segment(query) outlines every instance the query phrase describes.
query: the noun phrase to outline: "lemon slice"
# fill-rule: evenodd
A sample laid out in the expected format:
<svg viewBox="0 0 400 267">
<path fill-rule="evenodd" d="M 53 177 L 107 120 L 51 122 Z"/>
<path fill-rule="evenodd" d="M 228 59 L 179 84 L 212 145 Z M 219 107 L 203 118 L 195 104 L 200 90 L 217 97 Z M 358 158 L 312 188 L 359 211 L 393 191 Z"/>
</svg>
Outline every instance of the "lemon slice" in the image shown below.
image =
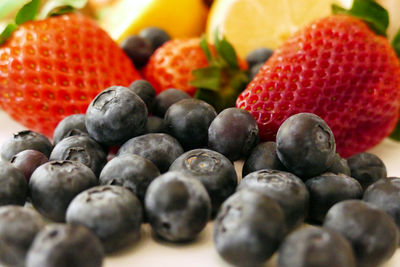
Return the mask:
<svg viewBox="0 0 400 267">
<path fill-rule="evenodd" d="M 112 6 L 108 8 L 107 13 L 100 21 L 100 25 L 110 34 L 112 38 L 120 42 L 128 36 L 137 33 L 142 29 L 149 26 L 157 26 L 167 31 L 172 38 L 181 38 L 198 36 L 203 32 L 207 14 L 207 9 L 201 0 L 123 0 L 119 0 Z"/>
<path fill-rule="evenodd" d="M 331 14 L 331 3 L 351 5 L 352 0 L 217 0 L 213 5 L 211 9 L 207 24 L 207 38 L 212 41 L 213 32 L 217 29 L 231 42 L 241 57 L 247 56 L 245 55 L 254 49 L 261 47 L 276 48 L 291 35 L 299 29 L 313 20 Z"/>
</svg>

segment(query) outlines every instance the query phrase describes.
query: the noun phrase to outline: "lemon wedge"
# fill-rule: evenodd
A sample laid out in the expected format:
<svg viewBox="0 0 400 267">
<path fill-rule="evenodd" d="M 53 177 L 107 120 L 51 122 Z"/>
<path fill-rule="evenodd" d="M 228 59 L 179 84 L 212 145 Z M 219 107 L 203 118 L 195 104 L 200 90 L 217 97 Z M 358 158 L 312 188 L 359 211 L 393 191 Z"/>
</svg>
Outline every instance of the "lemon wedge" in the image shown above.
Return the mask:
<svg viewBox="0 0 400 267">
<path fill-rule="evenodd" d="M 208 11 L 202 0 L 124 0 L 120 0 L 107 9 L 107 14 L 100 21 L 100 25 L 110 34 L 112 38 L 119 42 L 132 34 L 136 34 L 142 29 L 149 26 L 157 26 L 167 31 L 172 38 L 182 38 L 198 36 L 204 31 L 205 24 Z"/>
<path fill-rule="evenodd" d="M 243 57 L 249 52 L 260 47 L 276 48 L 291 35 L 302 27 L 315 19 L 331 14 L 331 6 L 333 3 L 351 5 L 352 0 L 252 0 L 216 0 L 211 8 L 207 24 L 207 36 L 209 40 L 213 39 L 213 34 L 217 28 L 233 45 L 240 56 Z"/>
</svg>

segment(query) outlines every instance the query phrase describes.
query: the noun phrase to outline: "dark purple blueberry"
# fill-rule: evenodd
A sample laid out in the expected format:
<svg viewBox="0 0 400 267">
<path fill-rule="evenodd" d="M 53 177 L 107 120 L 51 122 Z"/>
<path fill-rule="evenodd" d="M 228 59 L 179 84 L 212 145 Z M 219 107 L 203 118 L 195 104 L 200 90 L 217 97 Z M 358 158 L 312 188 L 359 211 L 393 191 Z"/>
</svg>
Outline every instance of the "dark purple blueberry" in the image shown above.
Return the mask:
<svg viewBox="0 0 400 267">
<path fill-rule="evenodd" d="M 333 231 L 319 227 L 312 226 L 308 226 L 292 232 L 282 243 L 279 249 L 278 256 L 278 267 L 304 267 L 308 266 L 313 267 L 356 267 L 356 262 L 352 248 L 349 242 L 339 234 Z"/>
<path fill-rule="evenodd" d="M 258 142 L 258 128 L 257 123 L 252 115 L 248 111 L 237 108 L 229 108 L 222 111 L 212 122 L 208 130 L 208 144 L 209 148 L 218 152 L 224 155 L 232 161 L 240 159 L 242 157 L 247 157 Z"/>
<path fill-rule="evenodd" d="M 16 205 L 24 205 L 25 203 L 28 191 L 28 184 L 26 179 L 22 172 L 16 168 L 9 162 L 4 162 L 0 161 L 0 206 L 13 204 Z"/>
<path fill-rule="evenodd" d="M 360 183 L 364 190 L 366 190 L 368 186 L 379 180 L 379 179 L 387 177 L 387 172 L 386 167 L 382 160 L 374 154 L 364 152 L 355 155 L 347 159 L 347 161 L 351 171 L 351 176 L 357 180 Z"/>
<path fill-rule="evenodd" d="M 32 209 L 9 205 L 11 206 L 6 206 L 0 207 L 0 266 L 12 266 L 21 267 L 25 266 L 26 255 L 37 233 L 44 227 L 45 223 L 41 216 L 35 211 Z"/>
<path fill-rule="evenodd" d="M 234 193 L 237 185 L 237 175 L 234 166 L 231 161 L 221 154 L 212 150 L 204 149 L 196 149 L 184 153 L 173 162 L 169 170 L 172 171 L 182 171 L 190 173 L 192 175 L 202 183 L 206 189 L 211 199 L 212 207 L 212 215 L 215 216 L 220 206 L 230 195 Z"/>
<path fill-rule="evenodd" d="M 93 232 L 101 241 L 104 247 L 107 252 L 115 251 L 138 239 L 139 237 L 143 214 L 142 206 L 138 198 L 126 188 L 119 186 L 97 186 L 84 191 L 76 196 L 70 204 L 67 210 L 66 217 L 67 222 L 73 224 L 80 224 L 85 226 Z"/>
<path fill-rule="evenodd" d="M 148 61 L 153 52 L 153 47 L 150 41 L 146 39 L 136 35 L 132 35 L 122 41 L 121 46 L 121 47 L 131 60 L 135 67 L 140 68 L 144 66 Z"/>
<path fill-rule="evenodd" d="M 336 155 L 335 151 L 336 147 L 334 136 L 331 130 L 325 122 L 321 118 L 314 114 L 308 113 L 299 113 L 286 119 L 278 130 L 276 139 L 277 147 L 277 154 L 279 158 L 288 170 L 303 179 L 314 177 L 323 173 L 332 165 Z"/>
<path fill-rule="evenodd" d="M 187 172 L 180 172 L 172 171 L 164 174 L 155 179 L 148 188 L 145 198 L 145 205 L 146 215 L 151 226 L 157 235 L 168 241 L 179 242 L 193 240 L 205 227 L 210 217 L 211 211 L 211 202 L 206 190 L 200 182 Z"/>
<path fill-rule="evenodd" d="M 131 190 L 142 202 L 144 199 L 145 193 L 149 185 L 160 173 L 157 167 L 149 160 L 134 154 L 127 153 L 114 158 L 107 163 L 101 172 L 99 180 L 101 185 L 115 185 L 122 186 Z"/>
<path fill-rule="evenodd" d="M 142 99 L 146 105 L 149 112 L 151 112 L 151 111 L 156 94 L 154 87 L 147 81 L 145 80 L 137 80 L 133 82 L 132 82 L 128 88 L 130 89 Z"/>
<path fill-rule="evenodd" d="M 104 254 L 102 246 L 98 238 L 85 227 L 76 225 L 62 224 L 57 224 L 53 223 L 46 226 L 38 233 L 27 255 L 26 267 L 78 267 L 100 267 L 102 266 Z"/>
<path fill-rule="evenodd" d="M 309 194 L 306 187 L 301 179 L 290 173 L 276 170 L 264 169 L 249 174 L 243 178 L 236 191 L 239 191 L 245 189 L 250 189 L 255 190 L 269 197 L 279 204 L 285 216 L 286 226 L 287 230 L 289 231 L 302 223 L 307 216 L 309 203 Z"/>
<path fill-rule="evenodd" d="M 65 160 L 76 161 L 81 163 L 89 167 L 95 174 L 98 177 L 102 169 L 107 161 L 107 155 L 99 144 L 88 136 L 72 136 L 64 139 L 59 142 L 54 148 L 50 156 L 50 160 Z"/>
<path fill-rule="evenodd" d="M 153 51 L 155 50 L 166 42 L 170 40 L 170 37 L 166 31 L 157 27 L 148 27 L 141 30 L 138 35 L 143 38 L 148 40 L 152 45 Z"/>
<path fill-rule="evenodd" d="M 328 172 L 338 174 L 343 174 L 351 177 L 351 172 L 348 164 L 346 159 L 345 158 L 341 158 L 339 154 L 336 153 L 333 163 L 327 170 L 326 172 Z"/>
<path fill-rule="evenodd" d="M 230 197 L 224 202 L 219 211 L 214 223 L 214 230 L 213 237 L 215 246 L 221 257 L 230 263 L 236 266 L 259 266 L 266 262 L 273 254 L 277 249 L 284 236 L 285 230 L 285 221 L 283 212 L 277 203 L 273 200 L 265 195 L 253 190 L 241 190 Z"/>
<path fill-rule="evenodd" d="M 385 212 L 370 205 L 360 200 L 347 200 L 335 204 L 328 212 L 325 218 L 323 226 L 339 233 L 349 240 L 353 248 L 357 262 L 357 266 L 377 266 L 388 260 L 396 251 L 399 238 L 399 233 L 396 225 L 390 215 Z"/>
<path fill-rule="evenodd" d="M 274 51 L 270 49 L 266 48 L 259 48 L 252 51 L 246 56 L 246 60 L 249 66 L 249 68 L 251 68 L 257 64 L 264 64 L 272 55 Z"/>
<path fill-rule="evenodd" d="M 65 161 L 51 161 L 40 166 L 33 173 L 29 182 L 30 193 L 34 207 L 43 215 L 55 221 L 59 221 L 61 222 L 65 220 L 65 213 L 69 204 L 76 195 L 85 190 L 96 185 L 97 185 L 97 179 L 92 170 L 80 162 L 69 161 L 63 160 Z"/>
<path fill-rule="evenodd" d="M 5 141 L 2 145 L 0 149 L 0 153 L 1 157 L 4 161 L 10 161 L 13 156 L 22 151 L 30 149 L 32 150 L 36 150 L 43 153 L 47 157 L 49 157 L 53 147 L 48 138 L 43 135 L 39 133 L 28 130 L 24 130 L 17 133 L 13 134 L 13 137 Z"/>
<path fill-rule="evenodd" d="M 42 153 L 36 150 L 24 150 L 12 157 L 11 161 L 12 165 L 23 173 L 28 183 L 31 176 L 31 175 L 36 168 L 45 163 L 48 162 L 48 158 Z"/>
<path fill-rule="evenodd" d="M 258 63 L 256 64 L 250 68 L 249 76 L 250 80 L 253 80 L 254 78 L 258 73 L 264 64 L 265 63 Z"/>
<path fill-rule="evenodd" d="M 172 88 L 166 90 L 159 93 L 155 98 L 153 106 L 153 114 L 159 117 L 163 118 L 166 112 L 171 105 L 181 100 L 192 98 L 185 92 Z"/>
<path fill-rule="evenodd" d="M 256 171 L 264 169 L 268 169 L 285 171 L 286 169 L 279 159 L 276 153 L 276 142 L 264 142 L 259 144 L 253 149 L 248 157 L 244 163 L 242 171 L 242 177 L 244 177 L 250 173 Z"/>
<path fill-rule="evenodd" d="M 309 192 L 310 196 L 309 218 L 313 221 L 320 223 L 322 223 L 328 210 L 335 204 L 341 201 L 353 199 L 361 199 L 363 191 L 361 185 L 355 179 L 342 174 L 338 175 L 331 173 L 326 173 L 319 176 L 309 179 L 305 183 Z"/>
<path fill-rule="evenodd" d="M 146 128 L 145 132 L 148 133 L 165 133 L 164 119 L 156 116 L 149 116 L 147 120 Z"/>
<path fill-rule="evenodd" d="M 74 114 L 64 118 L 63 120 L 59 122 L 55 130 L 54 131 L 53 137 L 54 145 L 58 143 L 63 139 L 70 136 L 81 135 L 88 135 L 88 133 L 85 124 L 85 114 Z"/>
<path fill-rule="evenodd" d="M 146 105 L 141 98 L 128 88 L 120 86 L 112 86 L 98 94 L 94 100 L 90 104 L 86 113 L 86 127 L 91 137 L 100 143 L 108 145 L 118 145 L 133 137 L 143 133 L 145 129 L 148 113 Z"/>
<path fill-rule="evenodd" d="M 139 136 L 131 139 L 122 145 L 118 152 L 118 155 L 129 153 L 138 155 L 151 161 L 157 166 L 161 173 L 166 172 L 169 168 L 173 161 L 177 158 L 183 153 L 183 149 L 177 140 L 171 136 L 167 134 L 159 133 L 152 133 Z"/>
<path fill-rule="evenodd" d="M 213 121 L 217 114 L 214 108 L 204 101 L 196 99 L 184 99 L 170 106 L 165 115 L 164 120 L 164 125 L 166 132 L 177 139 L 184 149 L 188 150 L 203 147 L 207 145 L 208 137 L 208 129 L 212 121 Z"/>
<path fill-rule="evenodd" d="M 391 215 L 400 231 L 400 178 L 394 177 L 388 177 L 390 178 L 381 179 L 376 182 L 368 187 L 364 193 L 363 200 L 372 205 L 386 212 Z"/>
</svg>

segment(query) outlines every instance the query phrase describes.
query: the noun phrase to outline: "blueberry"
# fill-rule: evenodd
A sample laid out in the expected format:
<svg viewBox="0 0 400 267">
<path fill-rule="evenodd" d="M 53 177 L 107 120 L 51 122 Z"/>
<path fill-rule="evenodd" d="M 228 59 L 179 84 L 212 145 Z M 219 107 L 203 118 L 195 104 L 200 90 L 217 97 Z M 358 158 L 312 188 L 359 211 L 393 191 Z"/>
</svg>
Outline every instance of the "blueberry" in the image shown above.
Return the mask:
<svg viewBox="0 0 400 267">
<path fill-rule="evenodd" d="M 72 136 L 64 139 L 59 142 L 54 148 L 50 156 L 50 160 L 67 160 L 76 161 L 84 164 L 93 170 L 96 176 L 98 176 L 103 168 L 107 161 L 107 156 L 102 147 L 95 141 L 88 136 Z"/>
<path fill-rule="evenodd" d="M 266 48 L 259 48 L 252 51 L 246 56 L 246 60 L 249 66 L 249 68 L 251 68 L 255 65 L 260 63 L 264 64 L 272 55 L 273 54 L 273 50 Z"/>
<path fill-rule="evenodd" d="M 244 177 L 239 185 L 237 190 L 250 189 L 255 190 L 271 198 L 279 204 L 285 216 L 287 230 L 290 230 L 302 223 L 307 215 L 309 203 L 309 194 L 306 187 L 301 179 L 290 173 L 276 170 L 264 169 L 251 173 Z"/>
<path fill-rule="evenodd" d="M 278 267 L 303 267 L 307 266 L 318 267 L 356 267 L 356 262 L 352 248 L 349 242 L 339 234 L 333 231 L 319 227 L 311 226 L 307 226 L 292 233 L 283 241 L 279 249 L 278 256 Z"/>
<path fill-rule="evenodd" d="M 152 45 L 153 51 L 155 50 L 166 42 L 170 40 L 170 37 L 167 32 L 157 27 L 147 27 L 140 31 L 138 35 L 143 38 L 148 40 Z"/>
<path fill-rule="evenodd" d="M 252 115 L 246 110 L 235 108 L 229 108 L 222 111 L 212 122 L 208 130 L 208 144 L 209 148 L 218 152 L 224 155 L 232 161 L 248 156 L 253 148 L 258 144 L 258 127 L 256 122 Z"/>
<path fill-rule="evenodd" d="M 97 184 L 97 179 L 93 172 L 88 167 L 81 163 L 70 161 L 50 161 L 50 162 L 43 164 L 34 171 L 29 182 L 30 193 L 34 207 L 43 215 L 55 221 L 64 221 L 66 209 L 74 197 L 81 192 Z"/>
<path fill-rule="evenodd" d="M 145 104 L 141 98 L 126 87 L 118 86 L 113 86 L 100 93 L 90 104 L 86 113 L 86 126 L 90 136 L 98 142 L 109 145 L 118 145 L 133 137 L 143 133 L 146 124 L 148 112 Z"/>
<path fill-rule="evenodd" d="M 149 116 L 147 120 L 146 128 L 145 132 L 148 133 L 163 133 L 165 132 L 164 119 L 156 116 Z"/>
<path fill-rule="evenodd" d="M 260 70 L 264 64 L 265 63 L 258 63 L 256 64 L 250 68 L 249 76 L 250 80 L 253 80 Z"/>
<path fill-rule="evenodd" d="M 278 130 L 276 140 L 278 157 L 288 170 L 303 179 L 313 177 L 323 173 L 332 165 L 335 158 L 335 152 L 336 146 L 333 134 L 331 130 L 325 122 L 321 118 L 314 114 L 308 113 L 300 113 L 290 117 L 284 121 Z"/>
<path fill-rule="evenodd" d="M 101 172 L 99 180 L 101 185 L 116 185 L 125 187 L 132 191 L 141 201 L 143 201 L 147 188 L 154 178 L 155 178 L 161 174 L 158 169 L 151 161 L 134 154 L 124 154 L 114 158 L 108 162 Z"/>
<path fill-rule="evenodd" d="M 114 251 L 123 247 L 139 238 L 140 229 L 143 213 L 142 206 L 138 198 L 127 189 L 119 186 L 97 186 L 84 191 L 76 196 L 69 205 L 66 215 L 66 222 L 73 224 L 80 224 L 85 226 L 93 232 L 101 241 L 106 251 L 109 252 Z"/>
<path fill-rule="evenodd" d="M 155 98 L 153 106 L 153 114 L 159 117 L 163 118 L 166 112 L 171 105 L 181 100 L 185 99 L 189 99 L 191 97 L 187 93 L 176 89 L 171 88 L 166 90 L 159 93 Z"/>
<path fill-rule="evenodd" d="M 253 149 L 248 157 L 244 163 L 242 171 L 242 177 L 244 177 L 250 173 L 259 170 L 265 169 L 280 170 L 285 171 L 286 169 L 279 159 L 276 153 L 276 142 L 264 142 L 259 144 Z"/>
<path fill-rule="evenodd" d="M 70 136 L 79 135 L 88 135 L 88 134 L 85 123 L 85 114 L 75 114 L 66 117 L 61 121 L 58 124 L 55 130 L 54 131 L 53 137 L 54 145 L 58 143 L 63 139 Z"/>
<path fill-rule="evenodd" d="M 357 266 L 377 266 L 390 258 L 395 253 L 399 238 L 399 233 L 393 220 L 388 214 L 381 210 L 373 207 L 360 200 L 347 200 L 335 204 L 328 212 L 325 218 L 323 226 L 339 233 L 349 240 L 354 250 L 357 262 Z"/>
<path fill-rule="evenodd" d="M 270 198 L 256 191 L 248 190 L 241 190 L 230 197 L 223 203 L 214 223 L 214 231 L 213 235 L 215 246 L 219 254 L 228 262 L 236 266 L 257 266 L 262 264 L 270 258 L 277 249 L 279 244 L 284 236 L 285 228 L 284 215 L 278 204 Z"/>
<path fill-rule="evenodd" d="M 153 162 L 157 166 L 161 173 L 166 172 L 169 168 L 173 161 L 183 153 L 183 149 L 177 140 L 171 136 L 167 134 L 159 133 L 152 133 L 139 136 L 131 139 L 122 145 L 117 154 L 120 155 L 127 153 L 135 154 L 145 158 Z"/>
<path fill-rule="evenodd" d="M 24 150 L 33 149 L 31 150 L 36 150 L 43 153 L 47 157 L 49 157 L 53 147 L 48 138 L 43 135 L 39 133 L 27 130 L 26 130 L 13 134 L 13 137 L 5 141 L 2 145 L 0 149 L 0 154 L 1 158 L 5 161 L 9 161 L 15 155 L 20 152 Z"/>
<path fill-rule="evenodd" d="M 127 38 L 121 43 L 121 47 L 127 55 L 131 60 L 135 67 L 140 68 L 144 66 L 148 61 L 153 52 L 153 47 L 150 41 L 146 39 L 139 36 L 133 35 L 132 35 Z"/>
<path fill-rule="evenodd" d="M 22 172 L 25 177 L 28 182 L 31 176 L 31 175 L 36 168 L 45 163 L 48 162 L 48 158 L 42 153 L 36 150 L 25 150 L 18 153 L 14 156 L 12 158 L 10 161 L 13 166 Z"/>
<path fill-rule="evenodd" d="M 309 179 L 305 183 L 310 194 L 309 218 L 314 221 L 318 222 L 322 222 L 329 209 L 335 204 L 343 200 L 356 199 L 360 199 L 363 193 L 361 185 L 353 178 L 343 175 L 338 175 L 331 173 L 326 173 L 319 176 Z"/>
<path fill-rule="evenodd" d="M 333 164 L 328 168 L 326 172 L 329 172 L 337 174 L 343 174 L 347 176 L 351 176 L 351 173 L 350 168 L 346 159 L 345 158 L 341 158 L 339 154 L 336 153 L 335 158 L 334 156 Z"/>
<path fill-rule="evenodd" d="M 10 163 L 0 161 L 0 206 L 13 204 L 16 205 L 24 205 L 26 200 L 28 189 L 28 184 L 22 172 L 16 168 Z"/>
<path fill-rule="evenodd" d="M 154 100 L 156 95 L 154 87 L 148 82 L 145 80 L 136 80 L 130 84 L 129 88 L 143 100 L 149 112 L 151 111 L 153 103 Z"/>
<path fill-rule="evenodd" d="M 193 240 L 203 229 L 206 225 L 209 219 L 211 211 L 211 202 L 206 190 L 202 184 L 187 172 L 168 172 L 160 176 L 151 183 L 146 193 L 145 200 L 145 205 L 146 215 L 151 226 L 157 235 L 168 241 L 177 242 Z"/>
<path fill-rule="evenodd" d="M 211 199 L 212 207 L 212 215 L 214 216 L 217 212 L 220 206 L 230 195 L 234 193 L 237 185 L 237 175 L 233 164 L 226 157 L 219 153 L 208 149 L 196 149 L 184 153 L 173 162 L 169 170 L 172 171 L 181 171 L 188 172 L 201 182 L 206 189 Z"/>
<path fill-rule="evenodd" d="M 93 234 L 86 228 L 82 226 L 63 224 L 49 224 L 42 229 L 36 237 L 27 255 L 27 267 L 69 267 L 73 266 L 80 267 L 98 267 L 102 266 L 104 254 L 101 243 L 94 234 Z"/>
<path fill-rule="evenodd" d="M 366 190 L 368 186 L 379 180 L 379 179 L 387 177 L 387 172 L 386 167 L 382 160 L 374 154 L 364 152 L 355 155 L 347 159 L 347 161 L 351 171 L 351 176 L 356 179 L 360 183 L 364 190 Z"/>
<path fill-rule="evenodd" d="M 0 208 L 0 266 L 25 266 L 25 260 L 28 250 L 36 235 L 45 224 L 41 216 L 35 211 L 32 209 L 9 205 L 11 206 L 4 206 Z"/>
<path fill-rule="evenodd" d="M 207 145 L 208 135 L 208 129 L 212 121 L 213 121 L 217 114 L 214 108 L 204 101 L 196 99 L 184 99 L 170 106 L 167 111 L 164 118 L 164 124 L 166 132 L 177 139 L 186 150 L 203 147 Z"/>
<path fill-rule="evenodd" d="M 400 178 L 395 177 L 391 177 L 386 179 L 381 179 L 376 182 L 367 188 L 367 189 L 364 193 L 363 200 L 386 212 L 391 215 L 400 231 Z"/>
</svg>

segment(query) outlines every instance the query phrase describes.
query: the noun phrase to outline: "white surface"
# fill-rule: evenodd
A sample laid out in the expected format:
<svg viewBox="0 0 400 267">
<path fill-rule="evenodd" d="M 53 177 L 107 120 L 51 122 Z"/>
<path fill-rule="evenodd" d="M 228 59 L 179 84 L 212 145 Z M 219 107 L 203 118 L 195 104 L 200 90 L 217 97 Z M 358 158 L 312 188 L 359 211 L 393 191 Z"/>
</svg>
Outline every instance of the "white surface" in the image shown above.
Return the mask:
<svg viewBox="0 0 400 267">
<path fill-rule="evenodd" d="M 152 236 L 150 228 L 147 224 L 142 226 L 141 239 L 135 244 L 119 252 L 106 256 L 104 267 L 129 267 L 134 266 L 139 267 L 143 266 L 148 267 L 190 267 L 220 267 L 229 266 L 218 255 L 214 247 L 212 239 L 212 223 L 210 222 L 196 240 L 190 243 L 182 244 L 173 244 L 158 240 Z M 370 151 L 380 157 L 385 163 L 387 167 L 389 176 L 396 176 L 400 177 L 400 165 L 398 162 L 400 158 L 400 143 L 386 139 L 379 145 Z M 0 111 L 0 144 L 14 133 L 25 128 L 10 119 L 4 112 Z M 400 267 L 400 248 L 396 253 L 389 262 L 383 265 L 385 267 Z M 271 267 L 276 266 L 276 254 L 265 266 Z"/>
</svg>

